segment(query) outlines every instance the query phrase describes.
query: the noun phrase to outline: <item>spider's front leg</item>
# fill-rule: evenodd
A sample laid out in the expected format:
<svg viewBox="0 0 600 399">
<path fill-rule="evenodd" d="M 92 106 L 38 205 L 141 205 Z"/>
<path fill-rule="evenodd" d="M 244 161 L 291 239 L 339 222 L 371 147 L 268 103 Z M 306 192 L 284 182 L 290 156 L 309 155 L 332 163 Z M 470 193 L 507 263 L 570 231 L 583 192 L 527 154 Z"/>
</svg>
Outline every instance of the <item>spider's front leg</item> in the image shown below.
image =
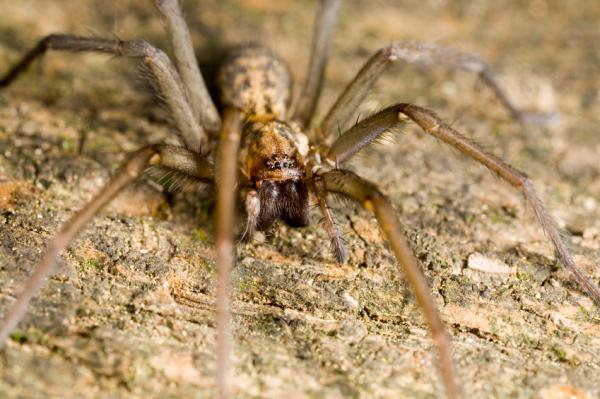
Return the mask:
<svg viewBox="0 0 600 399">
<path fill-rule="evenodd" d="M 223 123 L 220 134 L 217 155 L 216 173 L 217 195 L 216 218 L 216 237 L 215 241 L 217 256 L 217 312 L 216 316 L 217 334 L 217 398 L 224 399 L 230 396 L 230 385 L 229 376 L 231 372 L 230 359 L 231 346 L 230 307 L 231 284 L 230 279 L 230 271 L 234 261 L 234 223 L 237 177 L 237 166 L 242 128 L 242 117 L 241 112 L 233 108 L 227 108 L 224 114 Z"/>
<path fill-rule="evenodd" d="M 578 268 L 553 219 L 543 206 L 526 174 L 514 168 L 498 157 L 488 152 L 461 134 L 445 123 L 431 111 L 412 104 L 399 104 L 390 107 L 365 119 L 342 134 L 329 150 L 327 157 L 330 161 L 338 165 L 348 160 L 358 151 L 374 141 L 382 134 L 388 131 L 395 131 L 398 126 L 408 120 L 412 120 L 422 128 L 425 132 L 450 145 L 486 167 L 522 193 L 529 205 L 533 210 L 538 221 L 551 241 L 562 264 L 568 268 L 582 287 L 596 304 L 600 306 L 600 289 Z"/>
<path fill-rule="evenodd" d="M 369 59 L 340 95 L 321 123 L 319 131 L 321 135 L 317 138 L 326 144 L 331 144 L 335 138 L 332 132 L 337 132 L 339 128 L 345 129 L 352 115 L 370 91 L 381 75 L 393 64 L 400 61 L 429 68 L 438 66 L 451 70 L 462 70 L 476 74 L 486 86 L 490 88 L 501 103 L 515 120 L 524 123 L 545 124 L 551 120 L 551 115 L 529 113 L 518 109 L 508 98 L 506 94 L 499 86 L 485 61 L 476 56 L 459 52 L 451 48 L 431 44 L 401 43 L 396 43 L 379 50 Z"/>
<path fill-rule="evenodd" d="M 0 325 L 0 347 L 25 314 L 29 302 L 41 287 L 47 277 L 54 273 L 58 254 L 71 243 L 90 220 L 125 187 L 136 180 L 149 166 L 158 166 L 184 174 L 200 181 L 211 181 L 213 177 L 213 166 L 206 158 L 184 148 L 165 145 L 155 145 L 143 148 L 132 154 L 119 170 L 102 189 L 99 193 L 68 221 L 64 224 L 60 230 L 49 243 L 45 254 L 35 267 L 33 273 L 18 296 L 16 301 L 5 315 Z"/>
<path fill-rule="evenodd" d="M 443 380 L 448 398 L 458 398 L 459 392 L 456 374 L 451 356 L 450 342 L 438 311 L 431 295 L 424 276 L 408 243 L 404 233 L 391 205 L 387 199 L 373 184 L 346 170 L 337 170 L 314 177 L 314 185 L 321 190 L 341 194 L 357 201 L 366 208 L 374 212 L 384 234 L 389 241 L 396 257 L 401 265 L 412 290 L 423 313 L 438 351 Z"/>
<path fill-rule="evenodd" d="M 124 41 L 116 39 L 108 39 L 93 37 L 83 37 L 66 34 L 52 34 L 42 39 L 15 65 L 0 79 L 0 88 L 8 86 L 22 73 L 27 69 L 34 60 L 40 57 L 49 50 L 78 51 L 85 51 L 109 54 L 139 59 L 149 68 L 171 111 L 186 148 L 198 153 L 208 140 L 205 132 L 193 110 L 188 99 L 185 88 L 177 71 L 166 54 L 143 40 Z"/>
</svg>

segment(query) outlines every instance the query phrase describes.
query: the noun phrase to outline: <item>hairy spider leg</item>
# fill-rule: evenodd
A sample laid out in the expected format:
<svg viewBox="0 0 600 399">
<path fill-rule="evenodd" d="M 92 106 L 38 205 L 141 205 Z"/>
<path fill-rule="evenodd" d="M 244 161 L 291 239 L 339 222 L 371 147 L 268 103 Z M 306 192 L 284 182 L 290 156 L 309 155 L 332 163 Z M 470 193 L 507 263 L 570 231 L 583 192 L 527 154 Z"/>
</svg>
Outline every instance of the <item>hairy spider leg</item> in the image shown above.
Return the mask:
<svg viewBox="0 0 600 399">
<path fill-rule="evenodd" d="M 396 43 L 378 50 L 363 66 L 339 96 L 322 121 L 318 130 L 319 136 L 315 138 L 322 143 L 330 145 L 336 138 L 335 134 L 340 129 L 345 130 L 351 117 L 382 74 L 393 64 L 401 61 L 429 68 L 439 66 L 449 70 L 463 70 L 476 74 L 484 84 L 491 88 L 497 98 L 515 120 L 524 123 L 531 123 L 544 124 L 552 120 L 551 116 L 525 112 L 519 109 L 511 102 L 495 80 L 488 66 L 483 60 L 476 56 L 459 52 L 451 48 L 430 44 Z"/>
<path fill-rule="evenodd" d="M 208 91 L 200 70 L 195 54 L 188 26 L 183 16 L 178 0 L 155 0 L 155 4 L 162 15 L 165 22 L 165 28 L 173 49 L 173 53 L 177 67 L 182 79 L 193 110 L 194 114 L 198 116 L 200 124 L 207 130 L 211 132 L 218 132 L 221 125 L 221 120 L 217 109 Z"/>
<path fill-rule="evenodd" d="M 309 126 L 313 118 L 319 99 L 324 79 L 324 75 L 330 52 L 331 42 L 339 11 L 341 0 L 320 0 L 320 6 L 318 10 L 314 29 L 311 53 L 309 64 L 303 87 L 300 96 L 292 113 L 292 120 L 296 120 L 304 126 Z"/>
<path fill-rule="evenodd" d="M 400 224 L 388 199 L 379 191 L 375 185 L 346 170 L 334 170 L 315 177 L 315 185 L 321 185 L 323 190 L 344 195 L 355 200 L 367 209 L 373 212 L 385 236 L 390 242 L 394 253 L 403 270 L 411 288 L 424 315 L 438 352 L 442 377 L 447 397 L 453 399 L 459 397 L 459 386 L 451 355 L 451 343 L 439 313 L 431 295 L 424 276 L 410 247 Z"/>
<path fill-rule="evenodd" d="M 578 268 L 553 219 L 544 207 L 537 195 L 534 186 L 525 173 L 514 168 L 500 158 L 488 152 L 472 141 L 446 124 L 430 110 L 411 104 L 404 103 L 389 107 L 365 119 L 341 135 L 329 150 L 326 158 L 338 165 L 343 163 L 349 159 L 359 150 L 372 142 L 384 132 L 398 130 L 394 128 L 410 119 L 423 129 L 427 133 L 450 145 L 486 167 L 522 193 L 530 207 L 533 209 L 535 216 L 552 243 L 561 263 L 568 268 L 580 285 L 594 301 L 598 305 L 600 305 L 600 290 L 583 271 Z"/>
<path fill-rule="evenodd" d="M 158 166 L 184 173 L 201 181 L 211 181 L 213 177 L 213 166 L 206 158 L 184 148 L 165 145 L 153 145 L 141 149 L 131 154 L 121 167 L 103 188 L 86 205 L 61 227 L 50 242 L 45 253 L 39 262 L 12 306 L 8 310 L 0 324 L 0 347 L 3 345 L 9 335 L 23 317 L 32 298 L 39 290 L 48 276 L 54 274 L 58 254 L 73 241 L 88 222 L 92 219 L 125 187 L 136 180 L 148 166 Z"/>
<path fill-rule="evenodd" d="M 173 115 L 175 122 L 186 148 L 199 153 L 208 141 L 207 136 L 190 104 L 183 84 L 177 71 L 166 54 L 161 50 L 154 47 L 145 41 L 141 40 L 124 41 L 116 39 L 108 39 L 93 37 L 83 37 L 66 34 L 51 34 L 41 40 L 14 66 L 0 79 L 0 88 L 7 86 L 23 72 L 24 72 L 35 59 L 45 54 L 47 50 L 85 51 L 110 54 L 140 59 L 149 68 Z"/>
</svg>

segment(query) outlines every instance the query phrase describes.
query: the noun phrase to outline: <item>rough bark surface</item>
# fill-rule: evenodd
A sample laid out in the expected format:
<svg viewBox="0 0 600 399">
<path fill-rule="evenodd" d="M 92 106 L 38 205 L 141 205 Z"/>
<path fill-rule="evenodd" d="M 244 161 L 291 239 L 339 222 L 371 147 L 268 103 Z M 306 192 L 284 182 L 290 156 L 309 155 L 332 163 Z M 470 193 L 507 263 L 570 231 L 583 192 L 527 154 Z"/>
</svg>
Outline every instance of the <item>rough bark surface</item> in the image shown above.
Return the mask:
<svg viewBox="0 0 600 399">
<path fill-rule="evenodd" d="M 567 272 L 555 264 L 551 247 L 519 195 L 481 168 L 410 126 L 397 139 L 353 163 L 354 170 L 379 183 L 394 203 L 453 338 L 455 359 L 467 398 L 591 398 L 600 397 L 600 313 Z M 150 183 L 140 183 L 120 195 L 61 257 L 58 274 L 51 278 L 6 346 L 0 352 L 0 397 L 7 398 L 212 397 L 215 360 L 213 306 L 215 273 L 211 214 L 214 204 L 207 190 L 170 197 Z M 414 102 L 434 109 L 452 124 L 529 174 L 559 223 L 567 232 L 579 266 L 600 283 L 600 68 L 599 2 L 532 1 L 528 2 L 344 1 L 319 112 L 323 114 L 346 82 L 375 50 L 397 39 L 446 44 L 485 56 L 512 100 L 525 109 L 560 113 L 560 119 L 548 129 L 517 125 L 472 75 L 398 66 L 385 76 L 361 109 L 362 116 L 395 102 Z M 240 245 L 234 275 L 235 398 L 431 398 L 441 394 L 430 337 L 401 273 L 371 214 L 340 203 L 335 209 L 351 253 L 347 265 L 334 263 L 323 228 L 317 223 L 305 229 L 278 228 L 250 245 Z M 145 144 L 175 138 L 166 110 L 156 102 L 135 63 L 94 54 L 48 54 L 13 86 L 0 93 L 0 310 L 10 305 L 56 228 L 100 188 L 127 153 Z M 24 0 L 3 3 L 0 15 L 0 72 L 5 70 L 42 36 L 56 32 L 142 38 L 168 50 L 159 15 L 150 1 L 100 2 Z M 250 0 L 188 2 L 184 4 L 201 63 L 209 65 L 220 47 L 243 39 L 264 40 L 290 62 L 297 82 L 306 69 L 314 2 Z"/>
</svg>

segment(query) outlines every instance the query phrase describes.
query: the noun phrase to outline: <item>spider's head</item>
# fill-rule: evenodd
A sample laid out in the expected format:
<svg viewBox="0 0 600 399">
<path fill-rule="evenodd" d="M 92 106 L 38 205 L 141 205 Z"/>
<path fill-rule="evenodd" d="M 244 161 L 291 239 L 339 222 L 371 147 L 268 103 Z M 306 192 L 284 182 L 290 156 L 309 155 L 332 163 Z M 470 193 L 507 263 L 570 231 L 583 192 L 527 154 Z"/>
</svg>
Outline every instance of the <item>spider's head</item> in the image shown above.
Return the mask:
<svg viewBox="0 0 600 399">
<path fill-rule="evenodd" d="M 245 136 L 247 142 L 245 155 L 246 174 L 258 187 L 263 180 L 285 181 L 291 179 L 300 179 L 305 177 L 304 163 L 303 159 L 308 152 L 308 141 L 306 137 L 297 126 L 275 120 L 265 122 L 256 122 L 247 126 Z"/>
<path fill-rule="evenodd" d="M 304 161 L 304 157 L 308 151 L 308 141 L 305 135 L 295 126 L 279 121 L 270 121 L 265 123 L 254 123 L 248 126 L 246 135 L 248 142 L 246 157 L 246 173 L 257 189 L 260 205 L 260 213 L 258 217 L 258 229 L 264 229 L 270 226 L 275 220 L 280 219 L 292 226 L 297 227 L 308 225 L 308 191 L 305 180 L 306 175 Z"/>
</svg>

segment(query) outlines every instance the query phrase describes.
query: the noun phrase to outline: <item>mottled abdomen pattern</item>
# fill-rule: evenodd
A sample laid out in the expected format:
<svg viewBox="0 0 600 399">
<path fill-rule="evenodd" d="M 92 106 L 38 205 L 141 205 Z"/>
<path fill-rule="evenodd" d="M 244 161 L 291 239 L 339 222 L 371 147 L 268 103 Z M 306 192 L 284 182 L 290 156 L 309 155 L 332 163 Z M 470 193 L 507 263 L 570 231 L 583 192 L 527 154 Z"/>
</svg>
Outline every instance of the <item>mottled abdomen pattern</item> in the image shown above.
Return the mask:
<svg viewBox="0 0 600 399">
<path fill-rule="evenodd" d="M 266 121 L 274 119 L 285 120 L 291 93 L 291 77 L 287 66 L 284 61 L 267 48 L 259 45 L 245 45 L 231 49 L 220 69 L 218 79 L 222 104 L 227 107 L 234 107 L 243 111 L 247 119 L 253 121 Z"/>
</svg>

